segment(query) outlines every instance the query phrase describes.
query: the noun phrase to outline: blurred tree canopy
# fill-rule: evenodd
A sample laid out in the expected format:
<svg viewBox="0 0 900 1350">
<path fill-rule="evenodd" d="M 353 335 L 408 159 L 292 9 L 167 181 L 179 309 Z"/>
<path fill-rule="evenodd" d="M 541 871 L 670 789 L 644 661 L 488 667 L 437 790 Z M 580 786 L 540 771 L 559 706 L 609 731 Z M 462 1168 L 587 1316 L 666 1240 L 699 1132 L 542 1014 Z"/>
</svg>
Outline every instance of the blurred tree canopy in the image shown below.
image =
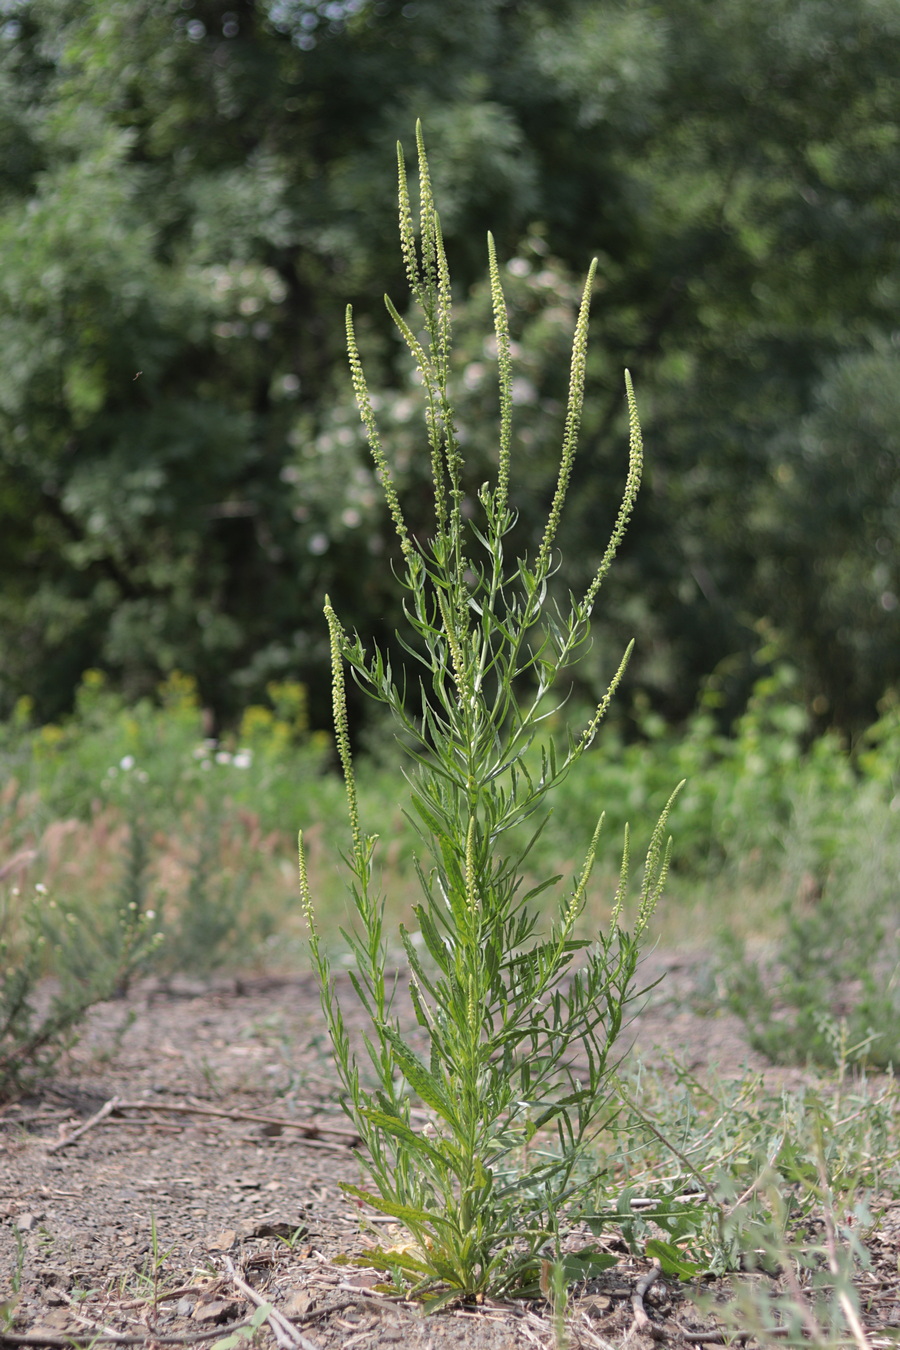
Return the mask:
<svg viewBox="0 0 900 1350">
<path fill-rule="evenodd" d="M 175 668 L 197 675 L 205 701 L 227 717 L 276 676 L 308 681 L 314 721 L 327 719 L 328 683 L 321 605 L 326 589 L 352 625 L 383 638 L 399 621 L 390 566 L 395 551 L 352 405 L 343 353 L 343 306 L 350 300 L 410 518 L 428 530 L 419 504 L 428 467 L 414 386 L 382 305 L 384 290 L 406 302 L 395 224 L 394 147 L 423 119 L 456 287 L 460 406 L 475 486 L 491 471 L 496 415 L 484 231 L 493 229 L 502 259 L 517 353 L 518 503 L 523 547 L 552 487 L 577 289 L 591 256 L 599 255 L 586 429 L 563 546 L 567 584 L 592 571 L 625 475 L 622 367 L 633 369 L 648 449 L 648 483 L 620 564 L 609 582 L 592 659 L 599 684 L 632 634 L 639 640 L 630 683 L 672 719 L 686 714 L 711 671 L 725 711 L 740 705 L 763 642 L 789 653 L 819 716 L 852 730 L 900 678 L 900 235 L 896 186 L 900 173 L 900 9 L 893 0 L 226 0 L 3 0 L 0 32 L 0 713 L 28 693 L 45 718 L 67 708 L 82 669 L 101 665 L 134 696 Z"/>
</svg>

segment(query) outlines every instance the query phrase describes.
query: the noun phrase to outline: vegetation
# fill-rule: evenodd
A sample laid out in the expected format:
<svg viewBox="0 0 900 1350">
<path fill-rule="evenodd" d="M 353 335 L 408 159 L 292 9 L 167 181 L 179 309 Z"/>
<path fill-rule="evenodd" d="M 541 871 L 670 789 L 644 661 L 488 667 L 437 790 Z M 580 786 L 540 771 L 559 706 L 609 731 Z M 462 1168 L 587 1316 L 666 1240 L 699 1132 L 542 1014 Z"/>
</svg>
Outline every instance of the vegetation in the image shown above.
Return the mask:
<svg viewBox="0 0 900 1350">
<path fill-rule="evenodd" d="M 272 686 L 273 707 L 248 707 L 241 728 L 247 743 L 234 751 L 202 737 L 202 719 L 191 680 L 173 677 L 160 689 L 160 703 L 127 707 L 96 671 L 89 671 L 79 691 L 76 716 L 64 726 L 28 727 L 25 706 L 5 729 L 0 757 L 4 770 L 0 834 L 0 1096 L 47 1069 L 76 1036 L 85 1012 L 94 1002 L 124 994 L 132 977 L 145 973 L 206 975 L 249 945 L 257 948 L 272 930 L 278 908 L 270 891 L 278 874 L 277 835 L 263 833 L 259 816 L 243 807 L 239 779 L 253 768 L 256 799 L 270 810 L 306 758 L 306 773 L 315 774 L 322 755 L 306 735 L 301 686 Z M 55 976 L 59 991 L 48 993 L 46 975 Z"/>
<path fill-rule="evenodd" d="M 893 0 L 688 0 L 620 5 L 612 0 L 378 0 L 236 0 L 227 10 L 206 0 L 15 0 L 0 24 L 0 336 L 0 716 L 28 694 L 42 722 L 69 712 L 82 671 L 98 667 L 134 701 L 177 669 L 191 674 L 220 725 L 232 725 L 273 679 L 307 685 L 313 727 L 328 725 L 328 649 L 318 621 L 326 591 L 348 628 L 392 651 L 401 616 L 391 577 L 399 551 L 371 469 L 343 369 L 342 305 L 351 297 L 371 385 L 398 450 L 396 487 L 411 530 L 422 528 L 427 470 L 412 453 L 418 391 L 408 392 L 408 355 L 372 324 L 383 288 L 400 288 L 383 155 L 420 115 L 428 129 L 453 277 L 457 365 L 450 374 L 472 478 L 463 485 L 472 502 L 492 460 L 484 330 L 491 308 L 476 241 L 495 229 L 517 358 L 516 413 L 525 451 L 510 503 L 519 514 L 514 552 L 535 554 L 549 499 L 583 256 L 599 257 L 582 452 L 560 537 L 574 589 L 586 589 L 612 521 L 624 424 L 620 370 L 630 367 L 639 386 L 653 465 L 577 683 L 585 704 L 601 696 L 608 656 L 638 638 L 621 697 L 627 713 L 642 692 L 669 722 L 690 716 L 705 678 L 717 671 L 720 731 L 741 712 L 755 677 L 754 652 L 771 641 L 793 662 L 818 726 L 860 731 L 896 678 L 897 624 L 897 280 L 895 77 L 900 29 Z M 368 706 L 350 690 L 354 736 Z"/>
<path fill-rule="evenodd" d="M 680 1070 L 688 1119 L 674 1127 L 671 1100 L 661 1123 L 648 1114 L 645 1089 L 637 1102 L 610 1058 L 634 990 L 641 939 L 669 872 L 661 841 L 674 795 L 651 836 L 633 932 L 620 926 L 628 879 L 629 838 L 607 925 L 577 939 L 604 818 L 600 817 L 583 867 L 543 933 L 539 900 L 561 877 L 542 877 L 527 891 L 525 865 L 546 825 L 547 807 L 593 740 L 623 672 L 624 660 L 581 734 L 534 749 L 558 680 L 587 640 L 592 607 L 631 514 L 640 476 L 640 434 L 629 383 L 632 458 L 625 495 L 601 568 L 581 601 L 570 593 L 569 611 L 547 604 L 546 582 L 575 454 L 581 407 L 590 274 L 575 331 L 570 391 L 556 492 L 538 554 L 510 565 L 503 551 L 511 526 L 512 369 L 505 303 L 491 237 L 489 247 L 500 397 L 497 480 L 478 493 L 483 517 L 466 524 L 461 511 L 463 462 L 448 379 L 451 319 L 447 265 L 420 138 L 421 232 L 417 246 L 400 152 L 400 238 L 424 333 L 386 302 L 415 359 L 424 398 L 435 502 L 434 535 L 426 546 L 409 534 L 347 316 L 350 359 L 360 414 L 402 548 L 407 617 L 417 639 L 407 650 L 420 667 L 417 697 L 382 652 L 347 636 L 326 600 L 332 654 L 335 729 L 349 807 L 352 922 L 342 933 L 352 955 L 351 985 L 370 1022 L 365 1066 L 354 1051 L 316 915 L 301 834 L 299 873 L 322 1000 L 347 1109 L 366 1146 L 365 1164 L 375 1189 L 347 1185 L 344 1190 L 405 1226 L 413 1241 L 368 1251 L 360 1262 L 390 1272 L 397 1287 L 428 1295 L 432 1309 L 458 1297 L 541 1291 L 549 1299 L 562 1337 L 567 1286 L 615 1261 L 597 1247 L 571 1244 L 580 1226 L 600 1235 L 610 1224 L 669 1275 L 687 1279 L 709 1270 L 828 1268 L 807 1292 L 793 1274 L 783 1301 L 730 1308 L 735 1331 L 749 1315 L 763 1340 L 775 1323 L 824 1342 L 845 1332 L 866 1343 L 851 1274 L 866 1252 L 853 1230 L 868 1211 L 844 1215 L 843 1147 L 868 1179 L 897 1171 L 876 1147 L 859 1160 L 859 1115 L 877 1135 L 893 1111 L 894 1091 L 864 1100 L 848 1134 L 843 1097 L 784 1101 L 776 1146 L 762 1137 L 772 1126 L 772 1105 L 747 1085 L 726 1105 Z M 850 915 L 845 878 L 831 872 L 824 883 L 842 891 L 816 923 L 789 916 L 783 954 L 799 1022 L 791 1029 L 773 1017 L 774 1002 L 752 964 L 737 958 L 727 998 L 750 1024 L 766 997 L 767 1031 L 750 1039 L 787 1057 L 820 1050 L 807 1034 L 814 1024 L 842 1077 L 850 1063 L 890 1063 L 895 1049 L 896 995 L 875 996 L 882 983 L 896 988 L 900 967 L 879 970 L 886 938 L 898 936 L 889 884 L 861 915 Z M 364 833 L 348 727 L 345 664 L 359 684 L 392 713 L 408 766 L 410 822 L 429 861 L 416 862 L 421 892 L 413 927 L 399 932 L 417 1032 L 408 1034 L 376 871 L 376 835 Z M 732 741 L 747 755 L 736 783 L 745 791 L 752 746 L 759 761 L 767 727 L 762 687 Z M 818 773 L 804 780 L 828 789 L 806 807 L 824 807 L 849 766 L 832 739 L 815 748 Z M 661 1184 L 658 1155 L 638 1203 L 630 1181 L 642 1133 L 667 1151 L 678 1170 Z M 860 975 L 866 996 L 848 1018 L 830 1010 Z M 804 721 L 781 706 L 771 722 L 796 737 Z M 517 696 L 515 678 L 529 668 L 538 674 L 535 698 Z M 816 817 L 834 862 L 840 833 Z M 803 950 L 813 934 L 828 932 L 832 947 Z M 824 1223 L 825 1242 L 817 1247 L 810 1235 L 815 1222 Z M 869 739 L 891 739 L 890 717 Z M 412 1113 L 417 1102 L 427 1109 L 424 1130 Z M 784 792 L 784 773 L 772 786 L 770 802 Z M 868 1023 L 877 1004 L 885 1031 Z M 860 920 L 878 923 L 860 940 Z M 830 934 L 839 904 L 844 924 Z"/>
<path fill-rule="evenodd" d="M 0 1101 L 37 1076 L 47 1072 L 63 1052 L 74 1043 L 85 1014 L 95 1003 L 123 994 L 132 976 L 142 968 L 155 944 L 154 912 L 142 910 L 126 893 L 100 913 L 93 907 L 57 901 L 41 882 L 25 897 L 14 887 L 11 895 L 0 898 Z M 48 967 L 57 978 L 58 988 L 50 994 L 44 980 Z"/>
<path fill-rule="evenodd" d="M 642 740 L 625 739 L 612 718 L 556 791 L 555 808 L 529 856 L 532 877 L 576 872 L 575 841 L 593 834 L 595 803 L 605 806 L 605 838 L 619 840 L 630 817 L 634 852 L 645 852 L 651 834 L 646 822 L 663 808 L 671 784 L 688 779 L 669 820 L 679 843 L 657 925 L 668 946 L 694 938 L 710 944 L 724 925 L 734 934 L 696 1000 L 711 1011 L 729 996 L 759 1048 L 778 1057 L 832 1059 L 837 1041 L 849 1050 L 875 1030 L 882 1034 L 857 1056 L 875 1063 L 891 1059 L 895 1028 L 883 1022 L 896 989 L 896 896 L 900 730 L 896 709 L 888 709 L 850 752 L 835 735 L 810 740 L 812 719 L 799 699 L 802 686 L 783 664 L 760 676 L 751 701 L 728 735 L 719 732 L 714 715 L 702 704 L 681 734 L 644 712 Z M 211 740 L 189 682 L 169 681 L 154 698 L 128 707 L 115 690 L 88 673 L 72 716 L 57 724 L 31 725 L 24 707 L 0 729 L 0 894 L 7 968 L 27 961 L 28 908 L 42 903 L 40 885 L 63 911 L 72 908 L 115 930 L 116 907 L 129 873 L 131 827 L 142 820 L 144 902 L 167 941 L 143 958 L 142 968 L 191 973 L 250 959 L 266 964 L 302 961 L 303 938 L 297 910 L 293 827 L 302 801 L 311 879 L 324 931 L 336 952 L 346 912 L 343 883 L 324 845 L 343 829 L 346 805 L 339 778 L 331 770 L 331 740 L 297 726 L 303 691 L 295 686 L 248 710 L 238 736 Z M 403 781 L 386 735 L 379 753 L 357 757 L 359 809 L 369 828 L 385 841 L 381 863 L 388 926 L 411 922 L 419 888 L 402 815 Z M 608 923 L 616 870 L 599 857 L 597 890 L 577 931 L 583 936 Z M 34 979 L 55 970 L 53 943 L 43 943 Z M 860 993 L 876 978 L 881 1010 Z M 815 971 L 796 966 L 804 952 L 823 960 Z M 884 935 L 872 967 L 872 931 Z M 761 1004 L 755 969 L 768 993 Z"/>
<path fill-rule="evenodd" d="M 521 450 L 507 492 L 506 557 L 539 558 L 553 492 L 585 253 L 598 256 L 579 455 L 555 541 L 567 558 L 566 577 L 545 576 L 550 605 L 588 592 L 614 524 L 626 413 L 620 370 L 634 371 L 653 462 L 564 711 L 534 705 L 562 765 L 570 748 L 565 725 L 590 724 L 627 640 L 638 640 L 606 722 L 554 790 L 555 811 L 534 843 L 527 820 L 506 833 L 526 893 L 551 875 L 582 875 L 572 840 L 592 838 L 601 804 L 605 831 L 645 852 L 674 782 L 688 779 L 669 820 L 680 844 L 659 918 L 667 940 L 731 929 L 695 1006 L 737 1010 L 755 1047 L 774 1059 L 837 1065 L 837 1081 L 799 1102 L 681 1080 L 680 1098 L 645 1073 L 621 1083 L 622 1113 L 597 1140 L 606 1153 L 591 1212 L 673 1273 L 746 1255 L 819 1282 L 739 1312 L 765 1339 L 778 1316 L 794 1341 L 854 1339 L 851 1274 L 874 1222 L 858 1192 L 897 1194 L 895 1099 L 865 1083 L 864 1068 L 896 1064 L 900 962 L 897 923 L 898 392 L 895 78 L 900 24 L 890 0 L 670 0 L 531 0 L 237 0 L 227 11 L 204 0 L 9 0 L 0 19 L 0 858 L 0 1093 L 15 1091 L 69 1045 L 89 1004 L 151 971 L 167 979 L 249 959 L 290 963 L 303 952 L 290 841 L 302 797 L 307 868 L 325 958 L 340 959 L 346 901 L 325 847 L 345 811 L 328 722 L 331 651 L 319 616 L 327 593 L 356 654 L 377 650 L 398 670 L 404 641 L 424 654 L 394 581 L 407 566 L 344 372 L 342 305 L 351 296 L 372 411 L 390 434 L 395 505 L 413 541 L 433 531 L 430 467 L 418 430 L 430 390 L 412 380 L 418 357 L 375 323 L 383 287 L 400 288 L 384 150 L 424 117 L 453 276 L 454 353 L 440 374 L 465 454 L 453 507 L 468 521 L 496 461 L 494 365 L 505 338 L 486 339 L 501 281 L 516 372 L 506 387 Z M 426 911 L 398 803 L 410 732 L 395 746 L 378 704 L 352 681 L 345 690 L 360 820 L 383 839 L 384 932 Z M 619 872 L 601 857 L 570 941 L 611 932 Z M 563 1329 L 570 1254 L 556 1248 L 538 1273 Z M 504 264 L 484 285 L 479 241 L 491 223 Z M 522 746 L 520 793 L 546 772 L 539 750 Z M 538 667 L 520 677 L 516 717 L 541 693 Z M 617 919 L 632 932 L 642 913 L 627 895 Z M 653 1180 L 654 1229 L 636 1201 Z M 600 1171 L 593 1154 L 572 1185 Z M 658 1136 L 681 1142 L 677 1164 Z"/>
<path fill-rule="evenodd" d="M 700 1310 L 719 1319 L 726 1335 L 752 1335 L 762 1344 L 867 1345 L 861 1280 L 871 1268 L 870 1244 L 877 1247 L 883 1214 L 900 1195 L 900 1139 L 897 1128 L 897 1086 L 890 1077 L 879 1084 L 851 1074 L 849 1062 L 838 1053 L 825 1074 L 799 1090 L 768 1091 L 759 1075 L 725 1082 L 706 1076 L 701 1083 L 678 1063 L 651 1072 L 641 1067 L 626 1082 L 626 1102 L 608 1137 L 610 1180 L 616 1184 L 618 1228 L 632 1253 L 656 1257 L 670 1277 L 688 1280 L 701 1271 L 740 1270 L 714 1298 L 699 1294 Z M 661 1190 L 675 1200 L 650 1202 L 649 1195 Z"/>
<path fill-rule="evenodd" d="M 538 745 L 547 701 L 566 697 L 558 686 L 588 640 L 595 602 L 633 512 L 642 470 L 641 437 L 633 393 L 626 373 L 631 426 L 629 471 L 621 506 L 600 566 L 581 599 L 560 610 L 548 595 L 548 579 L 557 568 L 556 539 L 576 458 L 584 393 L 588 317 L 595 267 L 588 273 L 573 342 L 570 387 L 556 489 L 539 548 L 533 557 L 506 557 L 515 516 L 508 501 L 515 474 L 511 341 L 493 239 L 488 237 L 499 385 L 499 462 L 495 483 L 481 486 L 478 516 L 466 523 L 462 511 L 464 462 L 449 385 L 452 321 L 449 273 L 422 140 L 418 133 L 420 232 L 416 238 L 402 150 L 398 150 L 401 243 L 420 322 L 408 325 L 388 298 L 386 304 L 416 363 L 425 398 L 434 508 L 433 536 L 426 545 L 409 533 L 371 403 L 348 311 L 348 346 L 360 414 L 401 546 L 404 568 L 400 577 L 419 678 L 395 673 L 385 653 L 348 638 L 329 602 L 325 605 L 332 646 L 335 734 L 347 791 L 352 843 L 348 855 L 355 916 L 346 936 L 353 956 L 352 986 L 370 1021 L 368 1084 L 351 1045 L 309 885 L 301 833 L 300 875 L 323 1011 L 350 1115 L 362 1139 L 376 1193 L 350 1185 L 344 1189 L 402 1223 L 415 1241 L 413 1252 L 379 1251 L 365 1259 L 403 1272 L 437 1306 L 448 1299 L 510 1293 L 537 1284 L 542 1250 L 578 1212 L 596 1178 L 578 1173 L 605 1115 L 614 1071 L 613 1050 L 635 997 L 641 943 L 668 873 L 667 804 L 649 842 L 634 931 L 624 930 L 621 917 L 629 882 L 628 831 L 609 925 L 594 941 L 574 935 L 585 908 L 603 822 L 601 814 L 570 895 L 548 901 L 554 918 L 542 925 L 540 899 L 561 880 L 550 875 L 526 890 L 525 862 L 546 821 L 547 801 L 592 743 L 627 664 L 627 652 L 598 705 L 558 757 L 552 742 L 538 746 L 540 768 L 530 773 L 525 758 Z M 405 1034 L 377 877 L 376 837 L 362 831 L 348 725 L 344 663 L 360 686 L 387 707 L 407 747 L 410 819 L 423 856 L 415 862 L 422 893 L 413 930 L 399 929 L 421 1046 Z M 610 1263 L 601 1252 L 585 1248 L 578 1256 L 582 1275 Z M 430 1130 L 421 1132 L 410 1114 L 417 1098 L 429 1108 Z M 520 679 L 527 671 L 538 685 L 534 697 L 520 696 Z"/>
</svg>

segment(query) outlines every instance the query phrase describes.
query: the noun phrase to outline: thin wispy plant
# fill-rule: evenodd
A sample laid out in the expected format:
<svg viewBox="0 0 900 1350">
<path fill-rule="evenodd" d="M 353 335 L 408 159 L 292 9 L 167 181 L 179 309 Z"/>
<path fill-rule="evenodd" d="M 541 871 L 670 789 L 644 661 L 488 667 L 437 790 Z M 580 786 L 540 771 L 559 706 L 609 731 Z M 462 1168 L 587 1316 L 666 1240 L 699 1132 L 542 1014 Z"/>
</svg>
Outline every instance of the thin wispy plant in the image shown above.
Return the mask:
<svg viewBox="0 0 900 1350">
<path fill-rule="evenodd" d="M 451 286 L 421 132 L 418 128 L 419 228 L 411 210 L 403 152 L 398 148 L 400 228 L 407 278 L 422 321 L 414 327 L 388 299 L 387 306 L 415 361 L 422 384 L 434 498 L 433 535 L 419 540 L 407 525 L 390 460 L 378 429 L 348 309 L 349 359 L 358 407 L 402 552 L 398 574 L 411 636 L 403 641 L 418 678 L 394 671 L 387 654 L 346 633 L 330 602 L 325 607 L 331 642 L 336 740 L 346 784 L 351 840 L 346 856 L 355 919 L 344 935 L 352 953 L 351 986 L 369 1019 L 364 1068 L 352 1046 L 310 893 L 301 833 L 300 875 L 313 959 L 347 1109 L 360 1134 L 371 1185 L 344 1189 L 406 1227 L 413 1241 L 365 1257 L 439 1304 L 454 1297 L 537 1289 L 542 1258 L 560 1259 L 561 1229 L 598 1182 L 590 1147 L 610 1110 L 615 1046 L 637 995 L 639 950 L 668 871 L 667 805 L 651 838 L 630 932 L 622 924 L 630 871 L 627 833 L 609 925 L 592 943 L 577 937 L 604 821 L 600 815 L 579 873 L 565 890 L 556 876 L 528 885 L 528 852 L 543 827 L 553 790 L 588 749 L 627 666 L 628 649 L 595 711 L 558 754 L 550 737 L 538 751 L 542 723 L 565 701 L 565 674 L 586 648 L 593 609 L 634 507 L 642 468 L 641 434 L 630 379 L 624 378 L 630 425 L 630 456 L 624 495 L 603 559 L 584 593 L 558 605 L 549 586 L 560 562 L 556 541 L 574 463 L 583 403 L 590 300 L 596 263 L 589 268 L 574 336 L 569 392 L 557 481 L 543 534 L 534 556 L 510 560 L 505 548 L 517 518 L 510 502 L 513 432 L 511 341 L 494 243 L 487 238 L 499 375 L 499 462 L 496 480 L 469 503 L 451 396 Z M 348 725 L 345 674 L 348 669 L 361 687 L 390 710 L 408 758 L 408 818 L 418 837 L 421 899 L 414 911 L 418 932 L 400 928 L 399 942 L 387 940 L 374 837 L 367 834 L 360 818 Z M 601 1268 L 611 1258 L 588 1250 L 567 1259 L 571 1275 Z M 417 1028 L 406 1033 L 400 992 L 406 981 Z M 399 943 L 405 955 L 404 972 L 395 974 Z"/>
</svg>

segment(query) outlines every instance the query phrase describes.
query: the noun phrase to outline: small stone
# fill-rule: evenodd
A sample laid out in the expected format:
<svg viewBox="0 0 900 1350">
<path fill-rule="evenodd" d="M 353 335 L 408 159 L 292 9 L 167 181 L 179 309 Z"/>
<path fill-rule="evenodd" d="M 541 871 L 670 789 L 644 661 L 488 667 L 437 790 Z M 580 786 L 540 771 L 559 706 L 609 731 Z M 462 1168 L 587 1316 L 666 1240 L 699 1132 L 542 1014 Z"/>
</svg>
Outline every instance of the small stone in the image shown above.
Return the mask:
<svg viewBox="0 0 900 1350">
<path fill-rule="evenodd" d="M 235 1319 L 239 1314 L 239 1306 L 234 1301 L 215 1300 L 211 1302 L 197 1305 L 193 1314 L 193 1320 L 200 1322 L 214 1324 Z"/>
<path fill-rule="evenodd" d="M 46 1314 L 39 1323 L 28 1329 L 28 1334 L 37 1337 L 43 1335 L 48 1335 L 55 1338 L 59 1336 L 60 1332 L 69 1329 L 71 1322 L 68 1307 L 53 1310 Z"/>
<path fill-rule="evenodd" d="M 307 1289 L 298 1288 L 289 1292 L 286 1298 L 282 1309 L 286 1316 L 303 1316 L 315 1302 L 312 1295 Z"/>
<path fill-rule="evenodd" d="M 258 1238 L 274 1237 L 294 1241 L 307 1235 L 308 1230 L 302 1222 L 277 1221 L 264 1220 L 249 1221 L 249 1232 L 247 1236 Z"/>
<path fill-rule="evenodd" d="M 365 1273 L 351 1276 L 346 1281 L 347 1285 L 354 1288 L 364 1289 L 369 1289 L 373 1288 L 384 1280 L 384 1276 L 375 1274 Z"/>
</svg>

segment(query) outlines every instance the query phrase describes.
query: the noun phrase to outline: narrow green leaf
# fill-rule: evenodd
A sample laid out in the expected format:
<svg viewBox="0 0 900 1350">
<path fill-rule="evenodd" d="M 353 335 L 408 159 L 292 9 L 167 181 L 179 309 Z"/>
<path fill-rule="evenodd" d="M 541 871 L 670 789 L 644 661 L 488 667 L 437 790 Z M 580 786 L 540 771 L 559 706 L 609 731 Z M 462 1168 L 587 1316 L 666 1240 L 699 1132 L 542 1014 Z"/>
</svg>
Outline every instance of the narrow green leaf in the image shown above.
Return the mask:
<svg viewBox="0 0 900 1350">
<path fill-rule="evenodd" d="M 590 1248 L 585 1248 L 576 1252 L 566 1253 L 563 1259 L 563 1265 L 567 1283 L 572 1283 L 579 1280 L 595 1278 L 619 1263 L 619 1257 L 613 1254 Z"/>
<path fill-rule="evenodd" d="M 706 1268 L 703 1264 L 685 1258 L 678 1247 L 661 1239 L 649 1239 L 644 1250 L 649 1258 L 658 1260 L 665 1275 L 675 1276 L 684 1281 L 689 1280 L 703 1273 Z"/>
<path fill-rule="evenodd" d="M 413 1131 L 411 1127 L 389 1113 L 366 1107 L 362 1107 L 360 1113 L 369 1124 L 383 1130 L 406 1145 L 412 1152 L 428 1158 L 440 1169 L 447 1166 L 448 1159 L 438 1150 L 431 1146 L 423 1136 Z"/>
<path fill-rule="evenodd" d="M 400 1035 L 393 1027 L 383 1027 L 383 1033 L 390 1043 L 400 1069 L 407 1081 L 423 1102 L 439 1113 L 442 1118 L 455 1123 L 456 1115 L 441 1085 L 425 1066 L 403 1041 Z"/>
<path fill-rule="evenodd" d="M 448 1229 L 452 1227 L 448 1220 L 439 1214 L 422 1210 L 394 1201 L 387 1197 L 374 1194 L 350 1183 L 340 1182 L 340 1189 L 345 1193 L 363 1201 L 378 1211 L 401 1220 L 410 1226 L 413 1231 L 417 1228 L 425 1229 L 430 1226 Z"/>
</svg>

